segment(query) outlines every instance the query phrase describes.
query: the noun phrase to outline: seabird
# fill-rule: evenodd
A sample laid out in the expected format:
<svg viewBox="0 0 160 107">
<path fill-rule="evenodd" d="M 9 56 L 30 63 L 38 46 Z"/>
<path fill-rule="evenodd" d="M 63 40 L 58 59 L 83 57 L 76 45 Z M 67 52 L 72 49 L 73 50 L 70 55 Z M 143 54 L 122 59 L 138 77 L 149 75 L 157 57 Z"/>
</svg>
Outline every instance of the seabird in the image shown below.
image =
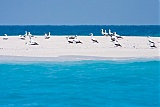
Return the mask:
<svg viewBox="0 0 160 107">
<path fill-rule="evenodd" d="M 155 43 L 154 42 L 150 42 L 150 47 L 152 48 L 156 48 Z"/>
<path fill-rule="evenodd" d="M 155 43 L 152 39 L 151 40 L 149 35 L 148 37 L 148 41 L 151 43 Z"/>
<path fill-rule="evenodd" d="M 77 43 L 75 44 L 79 43 L 84 44 L 79 40 L 77 38 L 77 34 L 73 40 L 73 42 Z"/>
<path fill-rule="evenodd" d="M 66 38 L 68 42 L 69 43 L 73 43 L 73 39 L 70 39 L 69 36 L 67 37 Z"/>
<path fill-rule="evenodd" d="M 149 36 L 148 35 L 148 40 L 150 47 L 155 48 L 156 48 L 155 43 L 152 39 L 151 40 Z"/>
<path fill-rule="evenodd" d="M 105 36 L 108 36 L 108 32 L 107 34 L 106 29 L 105 32 L 102 28 L 101 30 L 101 34 Z"/>
<path fill-rule="evenodd" d="M 49 39 L 50 37 L 50 31 L 48 35 L 45 33 L 45 39 Z"/>
<path fill-rule="evenodd" d="M 94 37 L 93 39 L 93 33 L 90 33 L 91 37 L 91 39 L 93 42 L 94 44 L 94 42 L 99 43 Z"/>
<path fill-rule="evenodd" d="M 107 36 L 108 36 L 108 34 L 106 30 L 105 29 L 104 35 Z"/>
<path fill-rule="evenodd" d="M 117 32 L 113 32 L 113 35 L 117 37 L 118 38 L 124 39 L 123 38 L 123 37 L 117 34 L 115 33 Z"/>
<path fill-rule="evenodd" d="M 121 44 L 119 44 L 117 40 L 115 41 L 114 42 L 115 46 L 118 47 L 118 46 L 122 47 Z"/>
<path fill-rule="evenodd" d="M 39 45 L 39 44 L 31 39 L 30 38 L 30 42 L 28 44 L 26 41 L 26 45 Z"/>
<path fill-rule="evenodd" d="M 113 34 L 109 28 L 109 33 L 108 31 L 109 36 L 112 36 Z"/>
<path fill-rule="evenodd" d="M 69 39 L 75 39 L 77 35 L 73 36 L 68 36 Z"/>
<path fill-rule="evenodd" d="M 104 32 L 102 28 L 101 30 L 101 34 L 104 35 Z"/>
<path fill-rule="evenodd" d="M 111 38 L 112 43 L 113 41 L 117 41 L 117 37 L 115 36 L 110 36 Z"/>
<path fill-rule="evenodd" d="M 19 39 L 25 40 L 25 36 L 19 35 Z"/>
<path fill-rule="evenodd" d="M 28 36 L 33 37 L 35 37 L 29 32 L 28 31 Z"/>
<path fill-rule="evenodd" d="M 25 33 L 24 37 L 25 37 L 29 36 L 27 35 L 27 31 L 25 31 Z"/>
<path fill-rule="evenodd" d="M 3 40 L 7 40 L 8 38 L 7 34 L 4 34 Z"/>
</svg>

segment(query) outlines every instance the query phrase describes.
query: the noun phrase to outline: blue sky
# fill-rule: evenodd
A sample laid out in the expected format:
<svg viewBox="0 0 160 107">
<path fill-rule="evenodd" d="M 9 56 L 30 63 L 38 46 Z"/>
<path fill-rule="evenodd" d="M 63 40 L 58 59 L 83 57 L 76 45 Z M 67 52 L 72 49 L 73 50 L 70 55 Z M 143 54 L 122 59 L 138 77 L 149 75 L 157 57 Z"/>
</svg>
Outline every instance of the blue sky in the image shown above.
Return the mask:
<svg viewBox="0 0 160 107">
<path fill-rule="evenodd" d="M 159 10 L 160 12 L 159 4 L 160 6 L 160 0 L 0 0 L 0 25 L 159 25 L 160 23 Z"/>
</svg>

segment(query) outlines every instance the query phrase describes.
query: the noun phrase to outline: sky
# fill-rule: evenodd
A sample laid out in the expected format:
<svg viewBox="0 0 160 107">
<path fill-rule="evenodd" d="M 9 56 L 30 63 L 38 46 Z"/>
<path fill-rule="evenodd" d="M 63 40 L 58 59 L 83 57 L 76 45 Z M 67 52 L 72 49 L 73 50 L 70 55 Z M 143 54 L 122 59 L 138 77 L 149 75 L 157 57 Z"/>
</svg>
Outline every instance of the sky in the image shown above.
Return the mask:
<svg viewBox="0 0 160 107">
<path fill-rule="evenodd" d="M 160 15 L 159 17 L 160 9 L 160 0 L 0 0 L 0 25 L 160 25 Z"/>
</svg>

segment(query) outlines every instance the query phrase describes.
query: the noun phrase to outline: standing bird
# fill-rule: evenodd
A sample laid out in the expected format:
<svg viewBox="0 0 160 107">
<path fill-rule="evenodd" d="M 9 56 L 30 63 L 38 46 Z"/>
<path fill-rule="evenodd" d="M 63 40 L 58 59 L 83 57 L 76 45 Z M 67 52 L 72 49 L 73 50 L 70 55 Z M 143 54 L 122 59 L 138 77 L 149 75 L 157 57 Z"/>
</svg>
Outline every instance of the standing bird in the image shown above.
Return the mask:
<svg viewBox="0 0 160 107">
<path fill-rule="evenodd" d="M 116 36 L 118 40 L 118 38 L 124 39 L 123 38 L 123 37 L 119 35 L 115 32 L 113 32 L 113 36 Z"/>
<path fill-rule="evenodd" d="M 24 37 L 27 37 L 28 35 L 26 30 L 25 33 Z"/>
<path fill-rule="evenodd" d="M 28 31 L 28 36 L 33 37 L 35 37 L 29 32 Z"/>
<path fill-rule="evenodd" d="M 77 44 L 78 43 L 84 44 L 79 40 L 77 38 L 77 34 L 73 40 L 73 42 Z"/>
<path fill-rule="evenodd" d="M 19 35 L 19 39 L 24 40 L 25 40 L 25 36 Z"/>
<path fill-rule="evenodd" d="M 108 36 L 108 33 L 106 31 L 105 29 L 104 36 Z"/>
<path fill-rule="evenodd" d="M 114 42 L 114 43 L 117 48 L 118 46 L 122 47 L 120 43 L 119 44 L 117 40 L 115 41 Z"/>
<path fill-rule="evenodd" d="M 109 36 L 112 36 L 113 34 L 109 28 L 109 33 L 108 31 Z"/>
<path fill-rule="evenodd" d="M 44 37 L 46 38 L 44 39 L 49 39 L 50 37 L 50 31 L 48 35 L 45 33 Z"/>
<path fill-rule="evenodd" d="M 66 38 L 68 42 L 69 43 L 73 43 L 73 39 L 69 39 L 71 38 L 69 36 L 67 37 Z"/>
<path fill-rule="evenodd" d="M 8 38 L 7 34 L 4 34 L 3 40 L 7 40 Z"/>
<path fill-rule="evenodd" d="M 91 39 L 93 42 L 93 43 L 97 42 L 95 43 L 100 43 L 93 37 L 93 33 L 90 33 Z"/>
<path fill-rule="evenodd" d="M 102 28 L 101 30 L 101 34 L 104 36 L 108 36 L 108 32 L 107 34 L 106 29 L 105 32 Z"/>
<path fill-rule="evenodd" d="M 117 37 L 115 36 L 111 36 L 110 35 L 111 39 L 112 42 L 117 41 Z"/>
<path fill-rule="evenodd" d="M 150 47 L 153 48 L 157 48 L 154 42 L 152 43 L 150 43 Z"/>
<path fill-rule="evenodd" d="M 151 39 L 150 38 L 148 35 L 148 41 L 151 48 L 156 48 L 155 42 Z"/>
<path fill-rule="evenodd" d="M 150 40 L 150 36 L 148 36 L 148 40 L 150 43 L 154 43 L 154 42 L 151 38 Z"/>
<path fill-rule="evenodd" d="M 75 39 L 77 35 L 73 36 L 68 36 L 68 39 Z"/>
</svg>

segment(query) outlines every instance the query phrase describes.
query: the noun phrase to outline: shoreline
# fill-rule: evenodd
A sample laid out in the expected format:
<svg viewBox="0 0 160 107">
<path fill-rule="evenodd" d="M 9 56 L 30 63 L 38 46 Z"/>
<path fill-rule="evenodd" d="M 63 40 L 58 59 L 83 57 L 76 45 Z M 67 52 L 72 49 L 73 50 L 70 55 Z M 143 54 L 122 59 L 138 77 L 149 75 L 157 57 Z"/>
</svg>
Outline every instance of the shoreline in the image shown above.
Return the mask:
<svg viewBox="0 0 160 107">
<path fill-rule="evenodd" d="M 68 56 L 66 54 L 66 56 L 50 57 L 35 57 L 19 56 L 8 56 L 0 55 L 0 63 L 6 63 L 4 62 L 8 63 L 8 62 L 10 63 L 15 62 L 13 63 L 24 62 L 68 62 L 72 61 L 70 62 L 75 61 L 121 61 L 119 62 L 123 61 L 121 62 L 126 61 L 132 61 L 130 62 L 135 61 L 160 61 L 160 57 L 122 57 L 124 58 L 120 57 L 122 58 L 111 57 L 113 58 L 109 57 L 103 57 L 87 56 L 78 56 L 74 55 L 70 56 L 72 55 Z"/>
</svg>

